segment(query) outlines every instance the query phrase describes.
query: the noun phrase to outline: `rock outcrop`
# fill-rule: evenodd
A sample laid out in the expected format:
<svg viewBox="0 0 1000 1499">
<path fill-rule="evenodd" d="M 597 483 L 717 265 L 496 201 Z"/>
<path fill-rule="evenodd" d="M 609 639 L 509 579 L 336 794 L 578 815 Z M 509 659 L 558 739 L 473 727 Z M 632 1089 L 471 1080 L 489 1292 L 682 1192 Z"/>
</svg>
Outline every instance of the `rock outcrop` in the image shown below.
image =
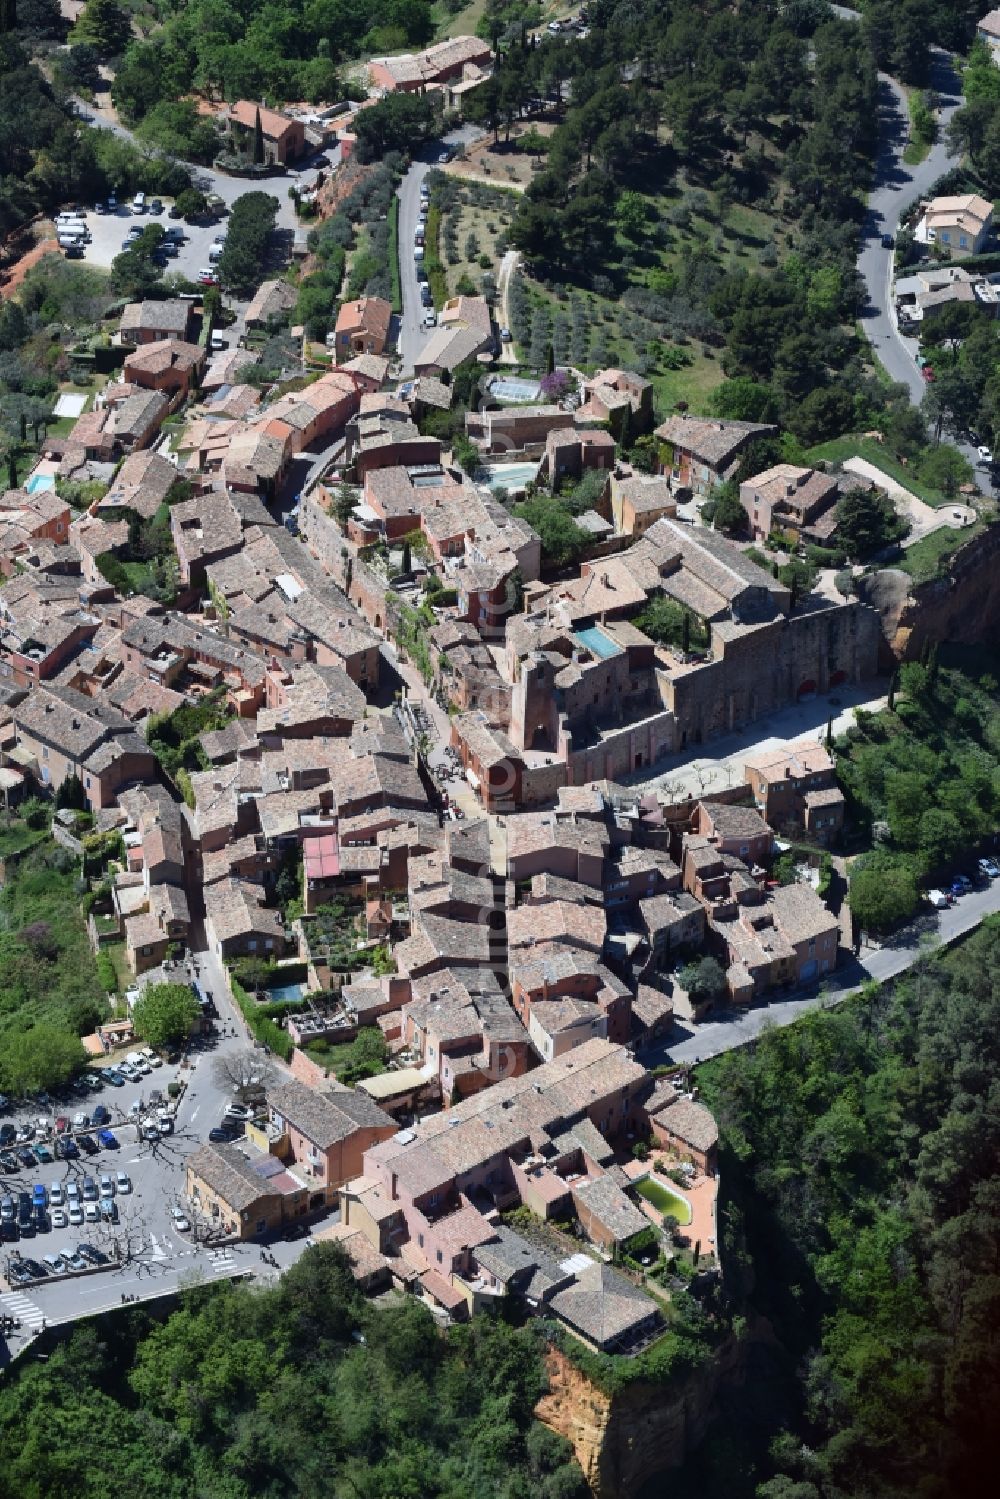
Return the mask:
<svg viewBox="0 0 1000 1499">
<path fill-rule="evenodd" d="M 993 640 L 1000 625 L 1000 521 L 965 542 L 950 558 L 945 575 L 914 586 L 906 573 L 891 568 L 858 579 L 858 596 L 879 611 L 886 648 L 884 666 L 919 658 L 924 645 L 947 641 L 971 645 Z"/>
<path fill-rule="evenodd" d="M 595 1499 L 632 1499 L 647 1480 L 666 1469 L 679 1466 L 703 1438 L 715 1414 L 716 1397 L 723 1384 L 741 1384 L 745 1378 L 748 1343 L 745 1333 L 742 1338 L 732 1337 L 722 1344 L 708 1361 L 685 1378 L 667 1386 L 640 1381 L 611 1396 L 600 1390 L 560 1351 L 551 1347 L 546 1359 L 550 1388 L 536 1408 L 536 1415 L 551 1429 L 568 1438 Z"/>
</svg>

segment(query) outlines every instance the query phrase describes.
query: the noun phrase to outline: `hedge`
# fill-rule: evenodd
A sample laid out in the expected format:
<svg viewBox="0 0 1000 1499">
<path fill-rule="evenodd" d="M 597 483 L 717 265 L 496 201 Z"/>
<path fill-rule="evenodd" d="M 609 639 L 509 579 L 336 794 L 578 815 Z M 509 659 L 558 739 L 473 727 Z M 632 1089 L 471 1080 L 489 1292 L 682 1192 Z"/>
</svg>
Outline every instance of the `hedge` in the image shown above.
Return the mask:
<svg viewBox="0 0 1000 1499">
<path fill-rule="evenodd" d="M 251 1032 L 260 1044 L 268 1047 L 286 1062 L 290 1060 L 294 1046 L 293 1041 L 277 1022 L 277 1018 L 287 1013 L 294 1003 L 258 1004 L 243 988 L 237 979 L 230 973 L 229 978 L 231 991 Z"/>
</svg>

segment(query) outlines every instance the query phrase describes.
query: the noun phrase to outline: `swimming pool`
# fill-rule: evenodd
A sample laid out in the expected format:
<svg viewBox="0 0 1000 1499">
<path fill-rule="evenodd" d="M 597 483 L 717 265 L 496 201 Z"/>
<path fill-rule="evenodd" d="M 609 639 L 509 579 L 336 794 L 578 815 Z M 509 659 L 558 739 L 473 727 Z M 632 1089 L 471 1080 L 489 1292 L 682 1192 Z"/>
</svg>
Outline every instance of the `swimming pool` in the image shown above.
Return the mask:
<svg viewBox="0 0 1000 1499">
<path fill-rule="evenodd" d="M 540 383 L 535 380 L 498 376 L 489 381 L 488 388 L 492 397 L 498 401 L 510 403 L 530 403 L 536 401 L 540 393 Z"/>
<path fill-rule="evenodd" d="M 493 464 L 485 466 L 481 479 L 491 490 L 502 488 L 512 491 L 524 490 L 526 484 L 535 480 L 538 470 L 538 462 L 521 462 L 517 463 Z"/>
<path fill-rule="evenodd" d="M 300 1000 L 305 991 L 305 985 L 301 982 L 291 982 L 281 985 L 270 987 L 266 990 L 267 1002 L 283 1002 Z"/>
<path fill-rule="evenodd" d="M 587 650 L 600 659 L 606 659 L 620 652 L 620 647 L 598 626 L 593 626 L 575 632 L 575 637 Z"/>
<path fill-rule="evenodd" d="M 24 487 L 27 493 L 34 493 L 43 490 L 54 490 L 55 486 L 55 481 L 54 476 L 46 474 L 34 474 L 26 483 Z"/>
</svg>

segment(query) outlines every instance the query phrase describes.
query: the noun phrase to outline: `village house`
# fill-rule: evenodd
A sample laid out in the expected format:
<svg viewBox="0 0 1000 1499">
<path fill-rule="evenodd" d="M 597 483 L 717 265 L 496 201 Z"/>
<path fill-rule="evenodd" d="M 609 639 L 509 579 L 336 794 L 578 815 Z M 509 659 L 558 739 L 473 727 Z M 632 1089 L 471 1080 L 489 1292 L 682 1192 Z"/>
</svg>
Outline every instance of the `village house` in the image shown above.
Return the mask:
<svg viewBox="0 0 1000 1499">
<path fill-rule="evenodd" d="M 633 474 L 622 478 L 612 474 L 610 496 L 611 511 L 616 533 L 639 538 L 660 518 L 676 516 L 676 500 L 666 479 L 662 477 Z"/>
<path fill-rule="evenodd" d="M 66 502 L 52 489 L 41 488 L 29 493 L 23 489 L 7 490 L 0 498 L 0 575 L 8 579 L 14 577 L 37 542 L 46 541 L 65 548 L 70 532 L 70 510 Z"/>
<path fill-rule="evenodd" d="M 334 334 L 335 359 L 339 365 L 359 355 L 382 356 L 387 344 L 392 315 L 390 302 L 375 296 L 363 296 L 358 299 L 342 303 L 338 313 Z"/>
<path fill-rule="evenodd" d="M 279 957 L 284 949 L 284 930 L 280 912 L 264 906 L 265 893 L 262 888 L 243 879 L 230 877 L 219 880 L 204 890 L 206 912 L 205 927 L 209 946 L 221 960 L 239 956 Z"/>
<path fill-rule="evenodd" d="M 265 162 L 270 165 L 284 165 L 302 155 L 305 150 L 305 127 L 303 122 L 248 100 L 240 100 L 229 107 L 225 117 L 237 149 L 245 153 L 252 149 L 253 140 L 259 123 L 263 144 Z"/>
<path fill-rule="evenodd" d="M 617 440 L 626 442 L 650 430 L 653 423 L 653 386 L 650 380 L 633 372 L 619 369 L 605 369 L 596 372 L 592 377 L 583 381 L 582 390 L 583 400 L 575 415 L 576 424 L 599 423 L 606 424 Z"/>
<path fill-rule="evenodd" d="M 287 1160 L 309 1188 L 309 1208 L 328 1206 L 335 1202 L 340 1186 L 361 1172 L 364 1152 L 379 1141 L 388 1139 L 397 1132 L 398 1124 L 364 1093 L 332 1084 L 320 1091 L 293 1080 L 270 1090 L 268 1101 L 272 1152 Z"/>
<path fill-rule="evenodd" d="M 144 342 L 126 357 L 124 368 L 125 380 L 148 390 L 163 392 L 171 396 L 188 394 L 205 360 L 205 353 L 201 347 L 171 337 L 150 343 Z"/>
<path fill-rule="evenodd" d="M 625 1353 L 647 1341 L 660 1327 L 662 1320 L 659 1309 L 637 1286 L 609 1265 L 595 1263 L 579 1273 L 573 1285 L 557 1292 L 549 1303 L 553 1312 L 593 1351 L 604 1353 Z"/>
<path fill-rule="evenodd" d="M 56 789 L 70 776 L 80 779 L 88 807 L 95 811 L 115 803 L 119 792 L 127 783 L 155 779 L 157 761 L 127 717 L 101 700 L 89 698 L 70 688 L 40 683 L 13 710 L 12 717 L 19 750 L 42 787 Z"/>
<path fill-rule="evenodd" d="M 250 1156 L 237 1146 L 220 1142 L 203 1144 L 185 1161 L 185 1192 L 194 1212 L 205 1220 L 205 1229 L 223 1238 L 244 1241 L 263 1238 L 307 1213 L 308 1188 L 267 1155 Z"/>
<path fill-rule="evenodd" d="M 914 238 L 919 243 L 936 245 L 954 260 L 982 253 L 992 234 L 993 226 L 993 204 L 976 193 L 954 196 L 941 196 L 928 201 L 914 230 Z"/>
<path fill-rule="evenodd" d="M 815 469 L 780 463 L 740 484 L 740 500 L 747 514 L 750 533 L 755 541 L 766 542 L 773 531 L 793 541 L 827 546 L 836 528 L 836 506 L 841 493 L 837 479 Z"/>
<path fill-rule="evenodd" d="M 843 825 L 845 808 L 844 797 L 836 782 L 835 768 L 832 756 L 818 741 L 801 741 L 764 751 L 747 759 L 744 766 L 745 781 L 752 791 L 757 808 L 768 824 L 779 829 L 800 828 L 824 845 L 834 840 Z"/>
<path fill-rule="evenodd" d="M 423 93 L 462 78 L 469 71 L 479 82 L 492 65 L 492 54 L 489 44 L 473 36 L 466 35 L 449 38 L 418 53 L 373 58 L 368 65 L 372 86 L 379 90 Z"/>
<path fill-rule="evenodd" d="M 994 65 L 1000 66 L 1000 9 L 993 9 L 979 20 L 976 27 L 976 38 L 988 48 Z"/>
<path fill-rule="evenodd" d="M 723 853 L 735 855 L 750 866 L 770 864 L 773 841 L 772 830 L 764 818 L 754 808 L 702 799 L 697 806 L 694 819 L 694 831 Z"/>
<path fill-rule="evenodd" d="M 166 500 L 178 478 L 177 470 L 167 459 L 152 451 L 144 450 L 130 454 L 117 471 L 106 494 L 92 506 L 90 514 L 99 519 L 111 521 L 127 518 L 130 513 L 142 519 L 152 519 Z"/>
<path fill-rule="evenodd" d="M 672 1082 L 663 1079 L 645 1104 L 655 1147 L 665 1150 L 676 1159 L 690 1162 L 704 1175 L 714 1177 L 717 1169 L 718 1126 L 710 1110 L 689 1096 L 680 1093 Z"/>
<path fill-rule="evenodd" d="M 690 489 L 696 497 L 707 499 L 716 485 L 732 477 L 745 451 L 757 440 L 775 435 L 778 429 L 773 425 L 674 414 L 657 429 L 654 434 L 660 443 L 659 456 L 660 472 L 668 476 L 675 485 Z"/>
<path fill-rule="evenodd" d="M 297 300 L 297 292 L 295 286 L 285 280 L 273 279 L 262 283 L 248 305 L 244 321 L 247 329 L 253 331 L 266 331 L 286 321 Z"/>
<path fill-rule="evenodd" d="M 559 425 L 549 430 L 545 438 L 545 445 L 539 461 L 539 476 L 548 479 L 553 485 L 568 480 L 579 480 L 584 472 L 592 470 L 609 471 L 615 465 L 616 443 L 611 433 L 599 428 L 589 430 L 573 426 Z"/>
<path fill-rule="evenodd" d="M 190 301 L 177 298 L 170 300 L 150 300 L 125 305 L 119 324 L 119 339 L 122 344 L 146 345 L 162 341 L 178 340 L 188 344 L 193 322 L 193 307 Z"/>
</svg>

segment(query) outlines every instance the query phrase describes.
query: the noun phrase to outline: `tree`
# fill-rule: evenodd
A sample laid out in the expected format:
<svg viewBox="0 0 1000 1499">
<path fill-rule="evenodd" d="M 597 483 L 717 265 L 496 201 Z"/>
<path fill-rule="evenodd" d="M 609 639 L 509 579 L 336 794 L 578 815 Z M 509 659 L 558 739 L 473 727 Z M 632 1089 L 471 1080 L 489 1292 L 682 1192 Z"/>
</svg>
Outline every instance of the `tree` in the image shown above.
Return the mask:
<svg viewBox="0 0 1000 1499">
<path fill-rule="evenodd" d="M 131 37 L 131 25 L 129 13 L 115 0 L 89 0 L 72 34 L 74 42 L 88 42 L 94 46 L 102 59 L 116 57 L 123 53 Z"/>
<path fill-rule="evenodd" d="M 136 1030 L 153 1048 L 158 1050 L 186 1040 L 200 1013 L 199 1004 L 189 985 L 168 982 L 148 986 L 134 1006 L 133 1017 Z"/>
<path fill-rule="evenodd" d="M 540 538 L 543 558 L 549 563 L 558 567 L 568 566 L 576 561 L 589 544 L 590 540 L 588 533 L 578 526 L 569 512 L 559 501 L 544 495 L 538 495 L 515 508 L 514 514 L 529 522 Z"/>
<path fill-rule="evenodd" d="M 219 1087 L 241 1093 L 252 1086 L 260 1086 L 266 1090 L 274 1084 L 278 1075 L 275 1065 L 259 1051 L 247 1048 L 236 1052 L 231 1052 L 216 1058 L 213 1064 L 213 1076 Z"/>
<path fill-rule="evenodd" d="M 647 208 L 646 201 L 641 194 L 632 190 L 628 190 L 619 196 L 616 207 L 616 220 L 619 228 L 626 237 L 637 242 L 644 236 L 647 220 Z"/>
<path fill-rule="evenodd" d="M 86 1058 L 78 1038 L 54 1024 L 40 1022 L 25 1030 L 7 1030 L 0 1038 L 0 1076 L 4 1090 L 18 1096 L 30 1091 L 62 1085 L 82 1068 Z"/>
<path fill-rule="evenodd" d="M 333 512 L 341 528 L 345 529 L 359 502 L 360 498 L 359 492 L 351 486 L 342 482 L 338 487 L 333 500 Z"/>
<path fill-rule="evenodd" d="M 710 502 L 712 506 L 711 519 L 714 529 L 722 531 L 729 535 L 739 534 L 747 529 L 747 514 L 739 497 L 738 485 L 733 481 L 726 481 L 716 487 L 712 494 Z"/>
<path fill-rule="evenodd" d="M 225 245 L 217 266 L 220 283 L 225 290 L 238 294 L 245 293 L 258 285 L 264 274 L 269 240 L 279 206 L 277 198 L 261 191 L 252 191 L 237 198 L 231 210 Z"/>
<path fill-rule="evenodd" d="M 712 1004 L 724 996 L 727 988 L 725 971 L 717 960 L 710 956 L 706 956 L 683 967 L 678 976 L 680 985 L 688 994 L 695 1005 Z"/>
<path fill-rule="evenodd" d="M 56 808 L 63 809 L 85 810 L 87 804 L 85 790 L 82 781 L 79 776 L 68 774 L 59 785 L 56 795 Z"/>
<path fill-rule="evenodd" d="M 205 213 L 207 209 L 207 198 L 205 194 L 194 187 L 189 187 L 178 194 L 175 200 L 175 206 L 184 220 L 190 221 Z"/>
<path fill-rule="evenodd" d="M 885 932 L 915 913 L 919 904 L 919 895 L 914 874 L 909 862 L 884 854 L 869 860 L 863 867 L 856 867 L 851 875 L 848 900 L 855 923 L 862 931 Z"/>
<path fill-rule="evenodd" d="M 401 557 L 401 572 L 403 576 L 408 576 L 412 570 L 412 556 L 411 545 L 408 539 L 404 539 L 402 546 Z"/>
<path fill-rule="evenodd" d="M 252 161 L 256 165 L 263 165 L 265 158 L 264 137 L 259 106 L 255 113 L 253 136 Z"/>
<path fill-rule="evenodd" d="M 836 508 L 836 537 L 852 560 L 863 560 L 904 538 L 910 530 L 910 521 L 897 514 L 892 498 L 883 490 L 854 487 L 838 500 Z"/>
</svg>

